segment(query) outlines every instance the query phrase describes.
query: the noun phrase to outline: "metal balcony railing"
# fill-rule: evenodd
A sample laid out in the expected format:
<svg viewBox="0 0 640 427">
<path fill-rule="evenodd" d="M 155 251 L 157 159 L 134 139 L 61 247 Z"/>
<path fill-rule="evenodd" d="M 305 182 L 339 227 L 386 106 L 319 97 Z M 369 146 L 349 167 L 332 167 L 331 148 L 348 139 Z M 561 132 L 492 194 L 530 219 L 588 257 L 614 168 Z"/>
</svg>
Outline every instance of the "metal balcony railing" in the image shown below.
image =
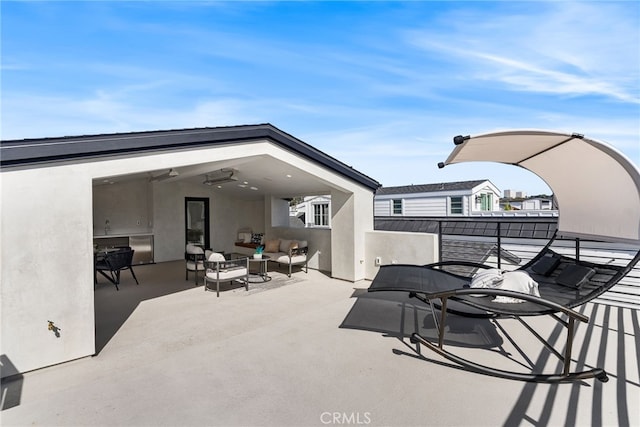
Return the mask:
<svg viewBox="0 0 640 427">
<path fill-rule="evenodd" d="M 554 235 L 557 228 L 557 218 L 551 217 L 473 217 L 455 218 L 409 217 L 375 217 L 375 230 L 434 233 L 438 235 L 439 261 L 464 260 L 481 263 L 505 270 L 513 270 L 525 264 L 538 254 Z M 640 248 L 631 245 L 572 239 L 568 240 L 556 239 L 550 249 L 562 254 L 575 257 L 578 253 L 581 260 L 602 264 L 627 265 Z M 603 303 L 640 309 L 640 265 L 636 265 L 632 271 L 608 292 L 596 301 Z M 472 272 L 462 269 L 456 272 L 467 274 Z"/>
</svg>

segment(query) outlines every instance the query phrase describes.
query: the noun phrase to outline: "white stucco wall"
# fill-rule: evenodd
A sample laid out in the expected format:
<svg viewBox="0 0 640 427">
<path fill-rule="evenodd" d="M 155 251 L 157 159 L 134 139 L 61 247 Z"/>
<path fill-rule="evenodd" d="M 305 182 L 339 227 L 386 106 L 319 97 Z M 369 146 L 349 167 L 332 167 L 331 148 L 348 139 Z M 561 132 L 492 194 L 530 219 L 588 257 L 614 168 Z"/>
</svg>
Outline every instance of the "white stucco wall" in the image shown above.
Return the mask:
<svg viewBox="0 0 640 427">
<path fill-rule="evenodd" d="M 0 354 L 3 358 L 2 377 L 94 354 L 94 310 L 92 232 L 92 186 L 87 165 L 73 165 L 2 172 L 1 261 L 1 281 L 0 285 L 1 327 Z M 59 338 L 48 328 L 48 321 L 52 321 L 59 330 Z"/>
<path fill-rule="evenodd" d="M 371 281 L 380 269 L 375 264 L 376 257 L 380 257 L 381 265 L 392 264 L 411 264 L 422 265 L 438 261 L 438 234 L 420 233 L 394 232 L 390 231 L 372 231 L 365 233 L 367 253 L 366 254 L 366 278 Z"/>
<path fill-rule="evenodd" d="M 150 233 L 153 225 L 153 218 L 152 183 L 145 179 L 136 179 L 136 180 L 119 183 L 97 185 L 93 187 L 93 233 L 97 236 L 105 235 L 105 223 L 108 219 L 110 226 L 109 234 L 113 235 L 124 234 L 135 234 Z"/>
<path fill-rule="evenodd" d="M 154 242 L 155 262 L 162 262 L 184 258 L 185 244 L 185 233 L 184 224 L 185 220 L 184 203 L 185 197 L 200 197 L 209 199 L 210 211 L 210 247 L 217 251 L 232 252 L 237 235 L 237 230 L 242 227 L 250 227 L 255 231 L 261 230 L 264 225 L 264 206 L 262 201 L 250 201 L 234 199 L 212 192 L 209 187 L 177 181 L 173 183 L 155 183 L 153 189 Z"/>
<path fill-rule="evenodd" d="M 357 281 L 365 278 L 365 233 L 373 230 L 373 194 L 360 188 L 351 193 L 336 191 L 331 192 L 332 206 L 332 277 L 350 281 Z"/>
</svg>

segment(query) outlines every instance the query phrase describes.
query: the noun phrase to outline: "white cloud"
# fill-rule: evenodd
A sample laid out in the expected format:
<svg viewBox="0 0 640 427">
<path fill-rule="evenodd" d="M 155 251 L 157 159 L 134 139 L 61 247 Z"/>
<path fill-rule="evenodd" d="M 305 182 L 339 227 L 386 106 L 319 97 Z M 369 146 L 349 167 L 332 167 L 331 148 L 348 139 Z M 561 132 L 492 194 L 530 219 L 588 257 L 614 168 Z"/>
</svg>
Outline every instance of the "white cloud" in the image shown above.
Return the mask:
<svg viewBox="0 0 640 427">
<path fill-rule="evenodd" d="M 523 11 L 524 4 L 505 4 L 500 13 L 478 11 L 474 14 L 454 12 L 448 21 L 456 28 L 452 31 L 414 30 L 407 33 L 408 43 L 456 63 L 465 70 L 469 78 L 503 83 L 515 90 L 577 96 L 596 94 L 631 103 L 640 103 L 637 86 L 640 75 L 640 32 L 638 28 L 637 5 L 628 2 L 626 9 L 618 4 L 587 2 L 578 3 L 564 2 L 535 2 L 530 10 Z"/>
</svg>

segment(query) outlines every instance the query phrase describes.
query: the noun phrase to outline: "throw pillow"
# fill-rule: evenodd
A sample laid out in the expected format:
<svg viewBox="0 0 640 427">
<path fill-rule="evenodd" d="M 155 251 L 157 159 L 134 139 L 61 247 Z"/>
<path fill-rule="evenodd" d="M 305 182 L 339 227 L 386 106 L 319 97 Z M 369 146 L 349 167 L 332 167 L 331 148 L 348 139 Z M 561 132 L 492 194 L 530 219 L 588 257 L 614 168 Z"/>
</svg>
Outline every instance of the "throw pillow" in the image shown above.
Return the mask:
<svg viewBox="0 0 640 427">
<path fill-rule="evenodd" d="M 251 234 L 251 243 L 261 244 L 263 239 L 264 233 L 255 233 Z"/>
<path fill-rule="evenodd" d="M 266 240 L 265 245 L 264 252 L 275 253 L 279 251 L 280 242 L 279 238 L 274 240 Z"/>
<path fill-rule="evenodd" d="M 575 288 L 579 288 L 585 283 L 596 273 L 594 269 L 589 267 L 584 266 L 575 264 L 568 264 L 565 268 L 558 276 L 556 279 L 556 283 L 565 286 Z"/>
<path fill-rule="evenodd" d="M 531 268 L 533 272 L 540 274 L 544 276 L 549 276 L 557 267 L 560 263 L 560 258 L 552 255 L 545 255 L 536 262 Z"/>
<path fill-rule="evenodd" d="M 299 246 L 297 241 L 293 240 L 290 244 L 288 250 L 288 251 L 290 250 L 297 249 Z"/>
<path fill-rule="evenodd" d="M 281 240 L 280 243 L 279 251 L 282 252 L 288 252 L 290 244 L 293 241 L 289 240 L 284 239 L 286 240 Z"/>
</svg>

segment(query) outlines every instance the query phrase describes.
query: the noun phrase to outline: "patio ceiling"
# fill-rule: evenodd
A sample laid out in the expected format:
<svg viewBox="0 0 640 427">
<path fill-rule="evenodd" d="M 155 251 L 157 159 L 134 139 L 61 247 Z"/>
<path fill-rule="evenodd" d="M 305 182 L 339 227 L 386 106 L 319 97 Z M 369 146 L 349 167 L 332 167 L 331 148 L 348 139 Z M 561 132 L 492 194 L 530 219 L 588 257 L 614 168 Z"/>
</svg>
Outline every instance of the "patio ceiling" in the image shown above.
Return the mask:
<svg viewBox="0 0 640 427">
<path fill-rule="evenodd" d="M 260 199 L 268 194 L 278 197 L 290 197 L 306 195 L 317 195 L 330 194 L 332 188 L 328 183 L 309 173 L 288 163 L 269 156 L 259 155 L 217 162 L 211 162 L 153 170 L 125 175 L 99 178 L 94 180 L 94 186 L 107 185 L 145 179 L 160 185 L 171 183 L 182 182 L 210 189 L 212 193 L 222 194 L 230 197 L 248 200 Z M 223 175 L 220 170 L 233 170 L 236 181 L 207 185 L 203 183 L 208 176 L 213 177 Z M 177 176 L 167 177 L 170 169 L 177 172 Z M 153 179 L 159 176 L 163 178 Z"/>
</svg>

